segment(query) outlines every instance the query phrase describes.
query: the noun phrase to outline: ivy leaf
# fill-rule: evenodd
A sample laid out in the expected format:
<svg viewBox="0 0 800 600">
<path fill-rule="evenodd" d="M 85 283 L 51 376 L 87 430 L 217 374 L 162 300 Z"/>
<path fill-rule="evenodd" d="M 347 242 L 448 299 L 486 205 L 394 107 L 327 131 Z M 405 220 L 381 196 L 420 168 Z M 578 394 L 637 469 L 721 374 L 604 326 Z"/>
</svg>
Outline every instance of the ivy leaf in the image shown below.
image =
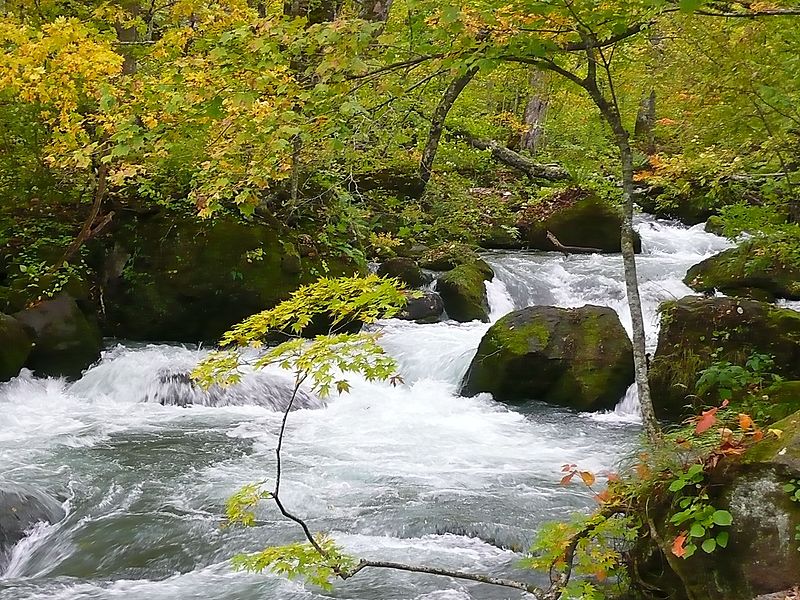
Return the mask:
<svg viewBox="0 0 800 600">
<path fill-rule="evenodd" d="M 732 524 L 732 515 L 726 510 L 716 510 L 712 517 L 714 524 L 721 526 L 728 526 Z"/>
<path fill-rule="evenodd" d="M 700 538 L 706 535 L 706 530 L 704 526 L 699 523 L 694 523 L 690 529 L 690 533 L 691 537 L 696 537 Z"/>
<path fill-rule="evenodd" d="M 726 531 L 721 531 L 716 537 L 716 541 L 717 545 L 723 548 L 727 548 L 729 537 L 729 533 Z"/>
</svg>

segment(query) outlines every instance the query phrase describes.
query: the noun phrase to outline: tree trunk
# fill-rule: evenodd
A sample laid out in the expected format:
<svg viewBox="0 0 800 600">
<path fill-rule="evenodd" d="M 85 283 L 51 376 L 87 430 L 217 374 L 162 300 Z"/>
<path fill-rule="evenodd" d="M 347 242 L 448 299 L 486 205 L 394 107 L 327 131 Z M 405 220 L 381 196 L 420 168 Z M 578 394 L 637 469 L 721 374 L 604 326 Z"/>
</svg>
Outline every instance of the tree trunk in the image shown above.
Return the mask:
<svg viewBox="0 0 800 600">
<path fill-rule="evenodd" d="M 284 15 L 295 17 L 307 17 L 309 25 L 332 21 L 335 19 L 341 4 L 341 0 L 332 1 L 330 0 L 284 0 Z"/>
<path fill-rule="evenodd" d="M 612 126 L 615 130 L 617 144 L 622 162 L 623 196 L 623 221 L 621 231 L 621 246 L 628 303 L 632 322 L 634 366 L 635 366 L 635 377 L 644 425 L 649 439 L 654 442 L 661 438 L 660 430 L 655 414 L 649 386 L 644 325 L 634 248 L 633 211 L 633 200 L 635 183 L 633 177 L 633 155 L 629 141 L 629 136 L 617 114 L 617 124 Z"/>
<path fill-rule="evenodd" d="M 359 18 L 373 22 L 386 22 L 394 0 L 363 0 L 361 3 L 361 7 L 359 13 Z"/>
<path fill-rule="evenodd" d="M 470 67 L 467 71 L 452 81 L 449 85 L 436 108 L 432 119 L 427 142 L 422 154 L 419 170 L 419 175 L 424 188 L 430 180 L 433 165 L 444 128 L 446 118 L 455 102 L 468 83 L 472 80 L 479 70 L 477 67 Z"/>
<path fill-rule="evenodd" d="M 630 135 L 623 123 L 615 95 L 611 101 L 607 100 L 598 86 L 596 76 L 596 58 L 588 51 L 589 65 L 587 77 L 579 83 L 587 91 L 611 129 L 620 153 L 622 168 L 623 198 L 623 217 L 621 231 L 621 247 L 628 304 L 632 323 L 632 340 L 635 377 L 645 431 L 651 443 L 655 445 L 661 441 L 661 431 L 656 418 L 649 386 L 644 324 L 634 247 L 633 210 L 634 187 L 633 154 L 630 144 Z"/>
<path fill-rule="evenodd" d="M 656 153 L 655 135 L 654 130 L 656 115 L 656 93 L 654 89 L 649 94 L 642 97 L 638 111 L 635 124 L 634 133 L 639 149 L 647 155 L 650 156 Z"/>
<path fill-rule="evenodd" d="M 537 69 L 531 76 L 530 81 L 532 93 L 526 105 L 523 115 L 523 120 L 527 129 L 522 133 L 520 141 L 521 148 L 535 155 L 542 145 L 544 134 L 544 123 L 549 103 L 549 99 L 547 95 L 547 80 L 546 73 Z"/>
</svg>

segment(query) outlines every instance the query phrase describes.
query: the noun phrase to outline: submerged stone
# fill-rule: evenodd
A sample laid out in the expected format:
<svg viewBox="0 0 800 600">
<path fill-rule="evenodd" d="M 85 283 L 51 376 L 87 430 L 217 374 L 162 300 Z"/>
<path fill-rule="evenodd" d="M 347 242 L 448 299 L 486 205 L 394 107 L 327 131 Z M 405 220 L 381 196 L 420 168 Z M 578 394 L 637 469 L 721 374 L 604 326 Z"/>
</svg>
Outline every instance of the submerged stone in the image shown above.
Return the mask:
<svg viewBox="0 0 800 600">
<path fill-rule="evenodd" d="M 8 554 L 15 545 L 27 536 L 29 532 L 39 522 L 54 524 L 64 518 L 65 512 L 61 505 L 56 499 L 41 491 L 31 486 L 6 483 L 0 483 L 0 575 L 5 567 L 8 559 Z"/>
</svg>

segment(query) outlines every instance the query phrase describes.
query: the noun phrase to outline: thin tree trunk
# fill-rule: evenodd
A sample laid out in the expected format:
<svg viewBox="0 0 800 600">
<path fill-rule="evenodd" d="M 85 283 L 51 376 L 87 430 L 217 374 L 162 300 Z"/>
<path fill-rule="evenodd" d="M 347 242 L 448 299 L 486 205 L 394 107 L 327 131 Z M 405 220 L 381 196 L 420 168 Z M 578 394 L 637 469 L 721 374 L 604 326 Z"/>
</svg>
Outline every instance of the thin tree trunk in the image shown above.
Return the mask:
<svg viewBox="0 0 800 600">
<path fill-rule="evenodd" d="M 419 170 L 419 175 L 424 188 L 430 180 L 433 165 L 444 128 L 446 118 L 455 102 L 468 83 L 475 77 L 479 69 L 471 66 L 467 71 L 452 81 L 444 93 L 433 115 L 427 142 L 422 154 Z"/>
<path fill-rule="evenodd" d="M 661 441 L 661 432 L 656 418 L 649 386 L 644 321 L 640 296 L 634 246 L 633 213 L 634 187 L 633 154 L 630 144 L 630 134 L 624 125 L 611 82 L 610 70 L 607 62 L 601 53 L 611 89 L 611 100 L 609 101 L 600 90 L 597 80 L 597 56 L 589 49 L 586 54 L 589 59 L 587 77 L 581 80 L 573 75 L 573 79 L 587 91 L 611 129 L 620 153 L 622 168 L 623 198 L 623 216 L 621 230 L 621 247 L 628 304 L 632 323 L 632 341 L 635 377 L 644 426 L 649 440 L 655 445 Z"/>
<path fill-rule="evenodd" d="M 654 89 L 642 97 L 637 114 L 634 131 L 634 135 L 638 144 L 639 149 L 647 155 L 650 156 L 656 153 L 655 134 L 654 130 L 656 117 L 656 93 Z"/>
<path fill-rule="evenodd" d="M 359 17 L 365 20 L 375 22 L 386 22 L 394 0 L 363 0 L 361 3 L 361 8 L 359 12 Z"/>
<path fill-rule="evenodd" d="M 532 93 L 527 102 L 523 115 L 523 120 L 527 129 L 522 133 L 520 141 L 521 148 L 535 155 L 541 147 L 544 136 L 544 123 L 549 104 L 549 99 L 547 95 L 547 78 L 545 72 L 536 69 L 530 77 L 530 85 Z"/>
<path fill-rule="evenodd" d="M 95 185 L 93 203 L 88 216 L 85 220 L 79 233 L 66 249 L 59 263 L 53 266 L 51 270 L 55 271 L 60 268 L 63 264 L 71 260 L 86 241 L 103 229 L 113 217 L 113 212 L 106 216 L 97 227 L 93 227 L 99 215 L 106 193 L 106 183 L 108 168 L 107 164 L 101 163 L 98 168 L 97 177 Z"/>
</svg>

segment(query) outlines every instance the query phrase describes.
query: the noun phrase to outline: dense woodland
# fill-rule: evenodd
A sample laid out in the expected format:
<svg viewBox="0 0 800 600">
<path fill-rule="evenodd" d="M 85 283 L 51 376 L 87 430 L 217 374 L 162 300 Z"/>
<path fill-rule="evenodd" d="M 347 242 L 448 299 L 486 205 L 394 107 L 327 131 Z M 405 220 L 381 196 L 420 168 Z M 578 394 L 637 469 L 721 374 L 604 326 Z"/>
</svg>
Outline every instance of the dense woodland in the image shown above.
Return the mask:
<svg viewBox="0 0 800 600">
<path fill-rule="evenodd" d="M 295 541 L 231 557 L 240 570 L 283 574 L 314 589 L 348 590 L 349 580 L 368 570 L 402 571 L 484 584 L 476 589 L 540 598 L 683 598 L 690 600 L 800 597 L 800 166 L 800 5 L 788 1 L 644 0 L 466 0 L 449 4 L 431 0 L 218 0 L 0 0 L 0 380 L 13 380 L 24 368 L 39 376 L 78 378 L 113 338 L 127 341 L 219 344 L 180 381 L 201 395 L 241 384 L 243 363 L 255 371 L 277 365 L 290 372 L 269 482 L 242 487 L 227 503 L 227 526 L 256 526 L 264 504 L 296 524 Z M 377 322 L 394 317 L 418 323 L 440 323 L 443 314 L 458 323 L 491 322 L 458 389 L 468 397 L 488 392 L 511 407 L 535 399 L 580 413 L 612 409 L 635 382 L 643 425 L 637 448 L 611 474 L 568 462 L 563 468 L 563 492 L 594 498 L 596 508 L 538 525 L 533 545 L 521 553 L 520 577 L 425 562 L 362 559 L 307 523 L 301 507 L 283 500 L 281 463 L 293 448 L 283 437 L 299 403 L 349 393 L 352 377 L 404 386 L 403 371 L 382 345 Z M 630 331 L 611 308 L 528 306 L 494 320 L 486 287 L 497 274 L 487 257 L 496 251 L 556 253 L 567 263 L 585 255 L 620 255 Z M 649 248 L 638 224 L 641 213 L 729 239 L 729 248 L 692 266 L 683 280 L 688 295 L 661 303 L 657 348 L 650 347 L 641 295 L 649 276 L 636 265 Z M 9 506 L 0 481 L 0 556 L 24 536 L 2 519 Z M 57 520 L 55 509 L 38 516 L 30 497 L 31 522 Z"/>
</svg>

